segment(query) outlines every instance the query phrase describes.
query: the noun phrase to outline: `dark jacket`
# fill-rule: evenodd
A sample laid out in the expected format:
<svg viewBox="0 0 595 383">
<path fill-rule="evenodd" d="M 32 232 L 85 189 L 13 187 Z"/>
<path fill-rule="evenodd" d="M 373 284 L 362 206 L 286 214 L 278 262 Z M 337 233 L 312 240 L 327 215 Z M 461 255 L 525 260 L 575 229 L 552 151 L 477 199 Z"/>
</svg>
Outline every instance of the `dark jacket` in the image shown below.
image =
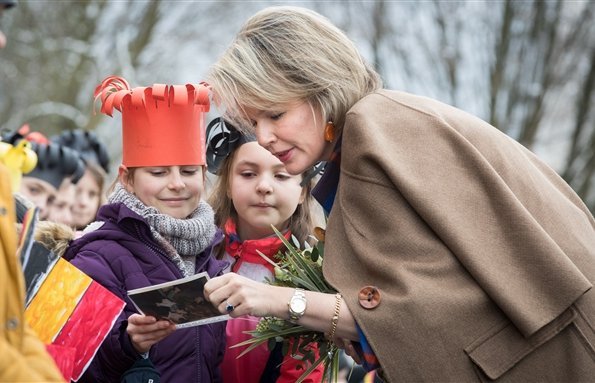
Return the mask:
<svg viewBox="0 0 595 383">
<path fill-rule="evenodd" d="M 99 211 L 97 220 L 103 223 L 101 227 L 72 242 L 64 257 L 77 267 L 121 298 L 125 300 L 126 306 L 99 350 L 81 381 L 106 382 L 118 382 L 121 376 L 139 357 L 133 348 L 126 332 L 127 318 L 136 311 L 132 303 L 127 297 L 128 290 L 144 287 L 182 278 L 182 273 L 166 255 L 163 249 L 152 237 L 148 223 L 138 215 L 121 203 L 104 205 Z M 161 374 L 161 382 L 215 382 L 220 381 L 219 365 L 222 360 L 225 347 L 225 322 L 217 323 L 177 330 L 169 336 L 153 346 L 150 351 L 150 357 Z M 196 272 L 207 271 L 211 277 L 221 274 L 227 262 L 217 260 L 212 252 L 213 247 L 222 240 L 222 232 L 217 232 L 210 247 L 196 258 Z"/>
</svg>

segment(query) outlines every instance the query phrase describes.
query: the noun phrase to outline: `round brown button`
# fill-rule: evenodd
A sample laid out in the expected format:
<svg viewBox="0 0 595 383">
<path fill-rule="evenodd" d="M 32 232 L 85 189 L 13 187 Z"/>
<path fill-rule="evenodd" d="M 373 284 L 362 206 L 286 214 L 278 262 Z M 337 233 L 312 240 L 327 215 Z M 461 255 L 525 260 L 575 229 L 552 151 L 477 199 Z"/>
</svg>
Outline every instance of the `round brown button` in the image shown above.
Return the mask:
<svg viewBox="0 0 595 383">
<path fill-rule="evenodd" d="M 380 291 L 374 286 L 366 286 L 361 289 L 359 293 L 359 302 L 362 307 L 368 309 L 373 309 L 379 305 L 381 300 Z"/>
</svg>

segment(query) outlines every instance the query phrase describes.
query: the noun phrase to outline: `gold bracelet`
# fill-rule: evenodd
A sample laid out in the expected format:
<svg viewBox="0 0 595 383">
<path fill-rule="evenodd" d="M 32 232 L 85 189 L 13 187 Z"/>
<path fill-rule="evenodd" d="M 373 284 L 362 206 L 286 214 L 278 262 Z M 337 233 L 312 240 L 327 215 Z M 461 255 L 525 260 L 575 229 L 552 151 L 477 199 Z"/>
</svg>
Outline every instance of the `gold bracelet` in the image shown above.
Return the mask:
<svg viewBox="0 0 595 383">
<path fill-rule="evenodd" d="M 332 342 L 337 326 L 339 318 L 342 297 L 340 293 L 336 293 L 335 298 L 336 298 L 335 303 L 335 308 L 333 317 L 331 319 L 331 327 L 329 332 L 327 336 L 327 339 Z"/>
</svg>

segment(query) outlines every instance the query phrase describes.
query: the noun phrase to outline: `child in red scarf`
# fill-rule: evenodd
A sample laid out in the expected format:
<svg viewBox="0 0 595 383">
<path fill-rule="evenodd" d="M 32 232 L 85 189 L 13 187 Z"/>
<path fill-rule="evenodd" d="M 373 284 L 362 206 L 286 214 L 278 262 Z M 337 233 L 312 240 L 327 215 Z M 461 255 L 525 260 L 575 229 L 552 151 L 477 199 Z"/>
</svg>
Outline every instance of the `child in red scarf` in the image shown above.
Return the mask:
<svg viewBox="0 0 595 383">
<path fill-rule="evenodd" d="M 303 244 L 313 229 L 311 209 L 310 185 L 301 186 L 303 176 L 293 176 L 288 173 L 281 161 L 249 137 L 242 136 L 222 120 L 211 122 L 207 135 L 211 137 L 207 150 L 208 169 L 219 176 L 209 201 L 215 212 L 216 223 L 225 231 L 225 247 L 220 250 L 222 259 L 229 261 L 231 271 L 258 281 L 274 278 L 273 266 L 259 255 L 258 251 L 274 260 L 282 245 L 281 240 L 273 233 L 272 224 L 289 239 L 293 235 Z M 227 347 L 222 367 L 223 382 L 295 382 L 307 368 L 304 363 L 288 354 L 283 358 L 280 342 L 272 352 L 263 344 L 242 357 L 236 358 L 245 348 L 229 348 L 234 345 L 252 337 L 244 332 L 254 330 L 260 318 L 246 316 L 229 320 L 227 326 Z M 321 382 L 323 367 L 319 366 L 304 382 Z M 219 130 L 213 134 L 214 128 Z"/>
</svg>

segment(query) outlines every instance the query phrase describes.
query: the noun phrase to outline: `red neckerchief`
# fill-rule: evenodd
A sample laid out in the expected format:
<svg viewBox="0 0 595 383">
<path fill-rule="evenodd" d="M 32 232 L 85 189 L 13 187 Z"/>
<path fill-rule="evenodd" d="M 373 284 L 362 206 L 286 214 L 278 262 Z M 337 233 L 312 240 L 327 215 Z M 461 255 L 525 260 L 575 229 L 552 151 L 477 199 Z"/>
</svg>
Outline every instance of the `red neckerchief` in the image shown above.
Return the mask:
<svg viewBox="0 0 595 383">
<path fill-rule="evenodd" d="M 224 224 L 226 252 L 235 259 L 232 269 L 233 272 L 237 272 L 243 262 L 265 265 L 271 272 L 274 272 L 274 266 L 268 262 L 258 254 L 257 250 L 275 262 L 275 256 L 279 250 L 283 245 L 282 241 L 275 235 L 269 237 L 258 239 L 241 241 L 237 234 L 235 222 L 231 218 Z M 288 241 L 291 236 L 290 229 L 283 234 Z"/>
</svg>

